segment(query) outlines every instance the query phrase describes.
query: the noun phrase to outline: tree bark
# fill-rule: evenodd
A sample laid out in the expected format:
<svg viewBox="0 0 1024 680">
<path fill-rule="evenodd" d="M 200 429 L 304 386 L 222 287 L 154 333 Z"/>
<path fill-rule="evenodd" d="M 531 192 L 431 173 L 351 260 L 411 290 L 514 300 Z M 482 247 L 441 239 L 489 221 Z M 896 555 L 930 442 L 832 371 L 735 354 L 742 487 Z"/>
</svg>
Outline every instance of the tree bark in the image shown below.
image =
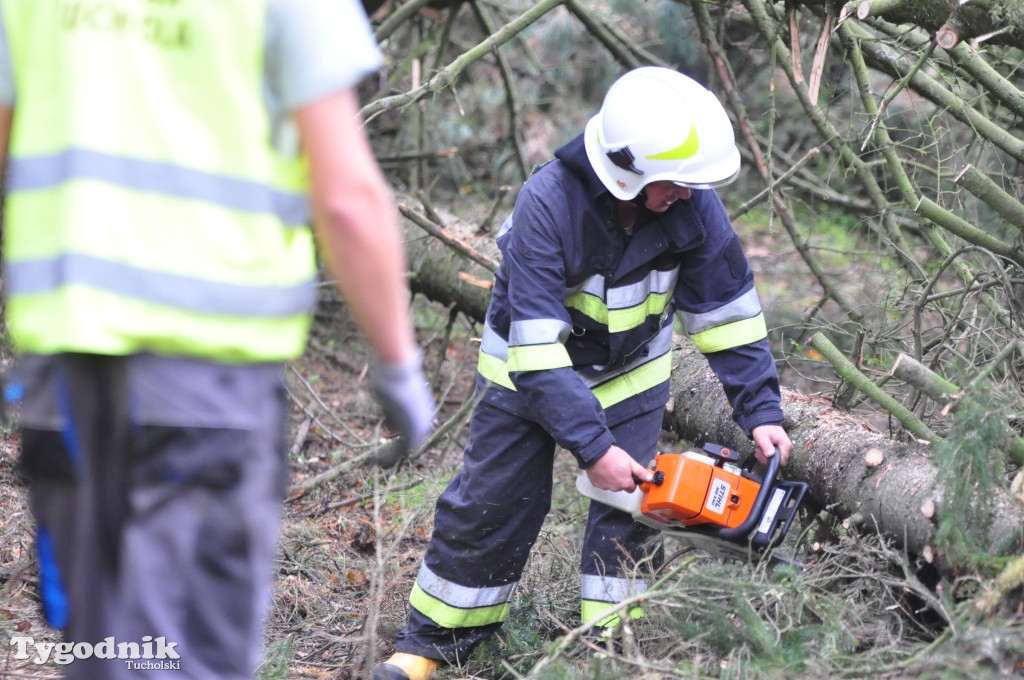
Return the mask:
<svg viewBox="0 0 1024 680">
<path fill-rule="evenodd" d="M 784 472 L 785 478 L 808 483 L 810 503 L 849 521 L 863 532 L 879 532 L 912 554 L 930 560 L 945 574 L 957 573 L 964 565 L 950 563 L 935 547 L 936 523 L 942 492 L 937 483 L 937 468 L 927 445 L 894 442 L 856 418 L 831 406 L 826 400 L 783 389 L 783 407 L 787 416 L 786 427 L 796 447 Z M 685 440 L 696 443 L 715 442 L 749 454 L 753 445 L 731 418 L 731 410 L 720 384 L 704 358 L 686 338 L 680 338 L 673 357 L 672 395 L 664 424 Z M 491 281 L 494 276 L 485 268 L 433 238 L 425 237 L 419 227 L 409 223 L 407 244 L 413 290 L 447 306 L 454 307 L 476 322 L 483 322 L 490 289 L 466 282 L 471 280 Z M 984 501 L 991 510 L 991 525 L 968 528 L 976 536 L 983 536 L 992 556 L 1018 554 L 1024 546 L 1024 508 L 1010 493 L 1000 490 Z M 498 260 L 500 256 L 492 238 L 476 235 L 474 226 L 454 221 L 446 226 L 446 234 Z"/>
<path fill-rule="evenodd" d="M 993 44 L 1001 44 L 1024 48 L 1024 0 L 975 0 L 962 4 L 945 0 L 853 0 L 845 5 L 852 15 L 861 19 L 877 18 L 899 24 L 911 24 L 921 27 L 933 35 L 954 32 L 959 41 L 982 38 Z M 807 0 L 801 4 L 823 11 L 831 4 L 828 0 Z"/>
</svg>

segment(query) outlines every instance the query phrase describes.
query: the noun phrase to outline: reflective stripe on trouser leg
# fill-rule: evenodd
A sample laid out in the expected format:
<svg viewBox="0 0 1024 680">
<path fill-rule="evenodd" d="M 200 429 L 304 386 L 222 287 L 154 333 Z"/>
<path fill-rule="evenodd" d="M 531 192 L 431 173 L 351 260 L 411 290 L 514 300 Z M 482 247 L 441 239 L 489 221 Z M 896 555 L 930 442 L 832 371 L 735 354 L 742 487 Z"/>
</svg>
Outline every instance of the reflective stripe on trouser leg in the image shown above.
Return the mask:
<svg viewBox="0 0 1024 680">
<path fill-rule="evenodd" d="M 590 506 L 581 559 L 582 586 L 581 597 L 581 618 L 583 622 L 598 620 L 596 625 L 606 627 L 616 626 L 621 619 L 617 613 L 598 619 L 603 613 L 613 608 L 618 603 L 645 591 L 647 586 L 640 576 L 660 564 L 662 558 L 660 542 L 655 541 L 659 534 L 657 530 L 636 522 L 626 513 L 592 501 Z M 654 410 L 611 428 L 617 444 L 644 465 L 654 457 L 661 430 L 663 414 L 661 410 Z M 630 606 L 628 618 L 640 618 L 644 613 L 639 606 Z"/>
<path fill-rule="evenodd" d="M 539 425 L 481 402 L 476 408 L 471 421 L 470 440 L 464 453 L 464 466 L 438 499 L 433 532 L 417 582 L 410 597 L 411 612 L 408 624 L 396 637 L 396 650 L 454 662 L 465 659 L 474 646 L 498 630 L 507 615 L 507 607 L 550 507 L 555 442 Z"/>
</svg>

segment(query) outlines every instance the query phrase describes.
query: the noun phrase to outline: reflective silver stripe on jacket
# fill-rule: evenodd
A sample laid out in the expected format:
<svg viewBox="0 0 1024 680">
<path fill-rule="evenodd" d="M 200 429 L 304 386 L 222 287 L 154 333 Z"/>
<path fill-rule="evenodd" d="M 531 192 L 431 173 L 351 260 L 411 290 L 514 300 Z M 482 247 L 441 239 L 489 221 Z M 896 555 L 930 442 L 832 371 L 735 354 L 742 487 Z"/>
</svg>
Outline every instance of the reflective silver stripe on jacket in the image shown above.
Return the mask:
<svg viewBox="0 0 1024 680">
<path fill-rule="evenodd" d="M 54 188 L 70 180 L 84 179 L 101 181 L 127 189 L 161 194 L 177 198 L 203 201 L 241 212 L 274 215 L 287 225 L 306 225 L 311 217 L 307 195 L 284 192 L 250 180 L 205 172 L 164 162 L 123 157 L 75 147 L 54 155 L 12 158 L 7 181 L 8 193 Z"/>
<path fill-rule="evenodd" d="M 448 605 L 463 609 L 492 606 L 504 604 L 510 601 L 517 586 L 517 582 L 510 583 L 502 586 L 476 588 L 460 585 L 444 579 L 434 574 L 423 562 L 417 576 L 417 583 L 424 592 Z"/>
<path fill-rule="evenodd" d="M 567 323 L 558 319 L 534 319 L 512 322 L 510 326 L 510 333 L 509 346 L 522 346 L 563 343 L 568 339 L 572 327 Z"/>
<path fill-rule="evenodd" d="M 641 579 L 632 579 L 605 577 L 594 575 L 581 575 L 581 598 L 586 600 L 615 603 L 621 602 L 631 597 L 645 593 L 647 589 L 646 583 Z"/>
<path fill-rule="evenodd" d="M 52 259 L 6 262 L 5 281 L 8 293 L 24 295 L 44 293 L 68 285 L 82 285 L 118 294 L 195 312 L 270 318 L 291 316 L 308 313 L 314 306 L 316 299 L 315 281 L 311 280 L 288 286 L 268 286 L 236 285 L 153 271 L 81 254 L 65 254 Z"/>
<path fill-rule="evenodd" d="M 596 378 L 587 378 L 581 375 L 586 385 L 592 389 L 609 382 L 625 374 L 635 370 L 640 366 L 651 362 L 668 353 L 672 349 L 673 327 L 671 322 L 661 328 L 657 335 L 647 344 L 647 354 L 636 360 L 620 368 L 602 374 Z"/>
<path fill-rule="evenodd" d="M 761 307 L 756 289 L 752 288 L 747 292 L 731 302 L 705 313 L 695 314 L 677 310 L 677 314 L 689 334 L 693 335 L 709 329 L 730 323 L 754 317 L 761 313 Z"/>
<path fill-rule="evenodd" d="M 674 290 L 676 283 L 679 266 L 667 271 L 659 270 L 652 270 L 648 276 L 642 280 L 632 284 L 610 288 L 607 292 L 607 306 L 609 310 L 630 308 L 644 303 L 651 294 L 665 294 Z"/>
<path fill-rule="evenodd" d="M 500 359 L 507 362 L 508 348 L 508 343 L 496 333 L 485 320 L 481 343 L 481 352 Z"/>
<path fill-rule="evenodd" d="M 581 292 L 591 295 L 600 299 L 604 299 L 605 283 L 605 277 L 599 274 L 594 274 L 581 283 L 573 287 L 567 288 L 565 295 L 568 298 Z"/>
<path fill-rule="evenodd" d="M 647 353 L 637 360 L 617 369 L 602 374 L 595 378 L 588 378 L 580 374 L 586 385 L 591 389 L 615 379 L 627 373 L 668 353 L 672 349 L 673 327 L 670 323 L 662 327 L 658 333 L 647 345 Z M 480 352 L 507 362 L 509 345 L 485 322 L 480 347 Z"/>
</svg>

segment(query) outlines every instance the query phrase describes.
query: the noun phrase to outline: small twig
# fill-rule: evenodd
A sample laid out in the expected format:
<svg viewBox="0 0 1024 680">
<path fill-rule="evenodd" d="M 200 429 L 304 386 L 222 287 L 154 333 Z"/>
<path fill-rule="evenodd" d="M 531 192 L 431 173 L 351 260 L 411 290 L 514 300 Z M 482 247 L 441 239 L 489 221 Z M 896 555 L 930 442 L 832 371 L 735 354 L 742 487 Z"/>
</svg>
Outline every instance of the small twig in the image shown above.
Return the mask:
<svg viewBox="0 0 1024 680">
<path fill-rule="evenodd" d="M 512 70 L 505 55 L 499 49 L 494 49 L 494 55 L 498 65 L 506 95 L 506 101 L 509 114 L 509 131 L 522 179 L 525 180 L 529 175 L 529 164 L 521 142 L 521 132 L 518 117 L 516 92 L 514 86 L 515 80 L 512 74 Z M 477 0 L 471 0 L 470 5 L 478 21 L 488 34 L 495 34 L 493 23 L 485 10 Z"/>
<path fill-rule="evenodd" d="M 449 159 L 455 157 L 458 152 L 458 147 L 448 147 L 443 149 L 431 150 L 413 151 L 395 154 L 383 155 L 377 157 L 378 163 L 382 164 L 397 163 L 406 163 L 413 161 L 428 159 L 444 158 Z"/>
<path fill-rule="evenodd" d="M 433 207 L 425 191 L 419 189 L 417 196 L 423 209 L 426 218 L 442 229 L 447 228 L 444 220 L 441 216 Z"/>
<path fill-rule="evenodd" d="M 351 497 L 347 499 L 330 503 L 324 506 L 316 508 L 305 514 L 306 517 L 314 517 L 329 511 L 362 503 L 369 500 L 373 500 L 377 493 L 376 489 L 374 492 Z M 422 478 L 417 478 L 408 482 L 395 486 L 390 486 L 381 493 L 385 495 L 407 490 L 416 486 L 422 483 Z"/>
<path fill-rule="evenodd" d="M 936 42 L 931 42 L 928 47 L 922 54 L 912 68 L 905 73 L 896 84 L 896 87 L 889 91 L 878 104 L 878 109 L 860 148 L 862 152 L 866 149 L 876 130 L 888 105 L 893 101 L 898 94 L 904 90 L 910 81 L 920 70 L 932 55 L 936 46 Z"/>
<path fill-rule="evenodd" d="M 313 418 L 307 415 L 299 426 L 298 428 L 289 452 L 291 458 L 296 457 L 300 451 L 307 437 Z"/>
<path fill-rule="evenodd" d="M 357 469 L 375 458 L 378 452 L 385 449 L 387 445 L 381 445 L 333 467 L 322 473 L 291 486 L 288 492 L 288 498 L 289 502 L 296 500 L 315 488 L 330 482 L 347 473 Z"/>
<path fill-rule="evenodd" d="M 342 475 L 355 470 L 376 459 L 377 455 L 388 447 L 391 443 L 383 443 L 353 458 L 347 460 L 313 477 L 291 486 L 288 495 L 289 502 L 294 501 L 318 486 L 332 481 Z M 474 404 L 474 392 L 471 391 L 458 411 L 444 424 L 436 429 L 432 434 L 420 447 L 421 452 L 433 447 L 437 442 L 466 417 Z"/>
<path fill-rule="evenodd" d="M 360 116 L 366 123 L 387 110 L 407 106 L 431 94 L 448 88 L 468 66 L 489 54 L 496 48 L 515 37 L 528 26 L 564 3 L 567 0 L 540 0 L 520 15 L 470 49 L 464 52 L 444 68 L 436 73 L 422 85 L 405 93 L 381 98 L 369 103 L 361 109 Z M 418 0 L 402 6 L 403 11 L 411 5 L 423 4 Z M 377 30 L 378 40 L 384 32 L 384 24 Z"/>
<path fill-rule="evenodd" d="M 486 218 L 482 221 L 477 230 L 477 234 L 483 235 L 489 233 L 495 216 L 505 196 L 511 188 L 505 184 L 497 188 L 497 193 Z"/>
<path fill-rule="evenodd" d="M 327 413 L 350 435 L 358 441 L 360 445 L 365 445 L 367 442 L 344 421 L 338 417 L 334 410 L 327 406 L 320 397 L 309 382 L 300 374 L 296 368 L 292 365 L 290 370 L 296 378 L 300 381 L 320 407 Z M 289 393 L 306 414 L 314 419 L 316 423 L 325 429 L 332 438 L 342 444 L 351 445 L 351 444 L 335 434 L 320 421 L 318 417 L 305 407 L 289 390 Z"/>
<path fill-rule="evenodd" d="M 438 392 L 440 388 L 441 372 L 444 365 L 453 328 L 458 316 L 459 312 L 457 307 L 453 305 L 449 310 L 449 317 L 445 329 L 444 336 L 440 345 L 438 356 L 438 361 L 432 382 L 433 389 Z"/>
<path fill-rule="evenodd" d="M 748 212 L 755 205 L 772 192 L 780 185 L 784 183 L 791 177 L 804 165 L 820 153 L 820 147 L 813 147 L 792 166 L 783 173 L 774 179 L 774 181 L 749 200 L 744 203 L 732 213 L 729 216 L 730 220 L 734 220 Z"/>
</svg>

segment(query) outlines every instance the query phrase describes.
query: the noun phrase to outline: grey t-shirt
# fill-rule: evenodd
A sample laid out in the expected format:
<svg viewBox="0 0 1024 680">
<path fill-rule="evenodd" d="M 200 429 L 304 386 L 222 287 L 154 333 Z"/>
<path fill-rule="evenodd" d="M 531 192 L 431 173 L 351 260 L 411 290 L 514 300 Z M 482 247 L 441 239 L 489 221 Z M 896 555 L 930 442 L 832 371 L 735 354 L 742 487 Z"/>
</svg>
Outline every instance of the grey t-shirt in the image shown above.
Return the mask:
<svg viewBox="0 0 1024 680">
<path fill-rule="evenodd" d="M 381 54 L 362 6 L 357 0 L 268 0 L 266 30 L 265 99 L 272 118 L 278 119 L 313 101 L 352 87 L 381 65 Z M 0 13 L 0 106 L 14 107 L 16 96 L 5 27 Z"/>
</svg>

